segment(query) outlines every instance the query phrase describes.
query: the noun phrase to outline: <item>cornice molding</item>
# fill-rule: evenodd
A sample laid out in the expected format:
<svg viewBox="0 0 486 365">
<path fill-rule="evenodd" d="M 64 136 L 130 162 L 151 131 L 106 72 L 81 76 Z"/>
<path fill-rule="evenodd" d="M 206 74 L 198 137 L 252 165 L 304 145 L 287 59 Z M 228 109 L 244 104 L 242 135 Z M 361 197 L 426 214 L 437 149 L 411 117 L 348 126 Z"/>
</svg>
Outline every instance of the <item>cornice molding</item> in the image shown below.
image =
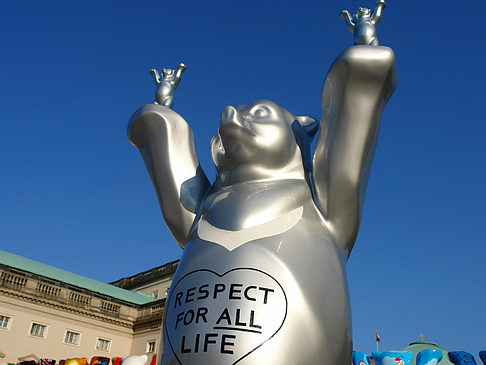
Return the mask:
<svg viewBox="0 0 486 365">
<path fill-rule="evenodd" d="M 22 300 L 37 304 L 43 305 L 60 310 L 67 312 L 72 313 L 93 319 L 127 328 L 133 329 L 134 321 L 123 321 L 114 319 L 114 318 L 93 313 L 93 312 L 85 310 L 72 306 L 65 305 L 55 302 L 46 300 L 46 299 L 33 296 L 22 292 L 11 290 L 7 290 L 6 288 L 0 287 L 0 294 L 3 294 L 7 296 L 15 297 Z"/>
</svg>

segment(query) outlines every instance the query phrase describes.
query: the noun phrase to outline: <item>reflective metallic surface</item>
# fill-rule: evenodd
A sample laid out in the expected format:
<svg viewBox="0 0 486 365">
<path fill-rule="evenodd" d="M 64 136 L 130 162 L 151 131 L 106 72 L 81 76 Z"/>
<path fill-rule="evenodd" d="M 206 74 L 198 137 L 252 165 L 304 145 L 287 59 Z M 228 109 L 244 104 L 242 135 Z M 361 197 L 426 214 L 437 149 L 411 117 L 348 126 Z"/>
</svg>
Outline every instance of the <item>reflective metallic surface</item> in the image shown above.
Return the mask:
<svg viewBox="0 0 486 365">
<path fill-rule="evenodd" d="M 150 72 L 154 79 L 155 84 L 157 85 L 156 94 L 156 98 L 155 103 L 166 106 L 172 108 L 174 101 L 174 92 L 178 85 L 181 79 L 182 73 L 186 70 L 186 66 L 182 63 L 180 63 L 176 70 L 170 69 L 162 69 L 162 79 L 156 69 L 152 69 Z"/>
<path fill-rule="evenodd" d="M 387 47 L 353 46 L 344 51 L 335 61 L 325 80 L 322 93 L 322 122 L 314 156 L 313 173 L 316 203 L 325 217 L 328 228 L 333 237 L 349 254 L 357 236 L 369 172 L 376 145 L 379 126 L 382 112 L 396 85 L 395 57 L 393 51 Z"/>
<path fill-rule="evenodd" d="M 127 131 L 131 142 L 139 148 L 154 185 L 166 223 L 184 251 L 170 290 L 165 312 L 163 364 L 351 364 L 352 341 L 351 322 L 345 265 L 357 234 L 369 170 L 373 156 L 382 111 L 395 86 L 395 61 L 391 48 L 361 45 L 348 48 L 336 59 L 325 80 L 322 95 L 322 118 L 320 131 L 317 121 L 307 116 L 296 116 L 269 100 L 260 100 L 248 105 L 228 106 L 223 109 L 217 132 L 211 141 L 211 154 L 218 173 L 216 181 L 210 185 L 195 155 L 192 130 L 180 115 L 163 105 L 151 104 L 143 106 L 132 117 Z M 319 129 L 319 135 L 313 159 L 310 154 L 310 142 Z"/>
<path fill-rule="evenodd" d="M 339 16 L 346 22 L 349 30 L 354 34 L 355 45 L 367 45 L 378 46 L 378 39 L 376 33 L 376 28 L 381 19 L 382 11 L 386 6 L 385 0 L 377 0 L 375 7 L 373 11 L 367 8 L 360 7 L 353 17 L 347 10 L 343 10 Z"/>
<path fill-rule="evenodd" d="M 156 190 L 163 216 L 166 223 L 180 246 L 183 247 L 187 241 L 189 231 L 195 219 L 201 201 L 209 187 L 209 183 L 199 164 L 194 147 L 194 140 L 192 130 L 180 115 L 168 108 L 157 104 L 147 104 L 140 108 L 132 117 L 128 129 L 129 140 L 138 147 L 146 165 L 149 174 Z"/>
</svg>

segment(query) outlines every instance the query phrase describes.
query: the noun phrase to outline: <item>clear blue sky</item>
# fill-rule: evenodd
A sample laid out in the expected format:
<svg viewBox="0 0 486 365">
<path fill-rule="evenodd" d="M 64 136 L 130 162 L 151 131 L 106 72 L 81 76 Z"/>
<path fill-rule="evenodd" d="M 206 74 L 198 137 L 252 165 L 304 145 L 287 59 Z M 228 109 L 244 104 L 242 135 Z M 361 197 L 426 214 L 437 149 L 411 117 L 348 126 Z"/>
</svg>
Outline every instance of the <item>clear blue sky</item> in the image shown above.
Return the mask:
<svg viewBox="0 0 486 365">
<path fill-rule="evenodd" d="M 0 197 L 0 248 L 48 264 L 103 281 L 112 281 L 179 258 L 181 251 L 166 228 L 141 157 L 125 136 L 129 116 L 140 106 L 153 101 L 155 87 L 149 73 L 150 68 L 174 67 L 182 60 L 189 66 L 176 93 L 175 110 L 182 114 L 194 129 L 198 156 L 211 180 L 215 175 L 207 145 L 218 124 L 220 110 L 227 104 L 245 104 L 261 98 L 271 99 L 298 115 L 320 116 L 320 89 L 326 73 L 335 56 L 352 43 L 352 35 L 338 16 L 341 8 L 373 7 L 373 1 L 292 1 L 274 0 L 157 2 L 153 1 L 3 1 L 0 7 L 1 61 L 0 119 L 2 127 Z M 380 42 L 395 49 L 398 63 L 398 87 L 383 115 L 380 137 L 368 189 L 361 230 L 348 265 L 356 350 L 370 352 L 375 348 L 374 331 L 378 328 L 384 349 L 401 349 L 423 332 L 428 339 L 450 350 L 465 350 L 476 354 L 486 348 L 486 281 L 484 225 L 486 200 L 485 93 L 484 0 L 466 2 L 390 1 L 378 30 Z"/>
</svg>

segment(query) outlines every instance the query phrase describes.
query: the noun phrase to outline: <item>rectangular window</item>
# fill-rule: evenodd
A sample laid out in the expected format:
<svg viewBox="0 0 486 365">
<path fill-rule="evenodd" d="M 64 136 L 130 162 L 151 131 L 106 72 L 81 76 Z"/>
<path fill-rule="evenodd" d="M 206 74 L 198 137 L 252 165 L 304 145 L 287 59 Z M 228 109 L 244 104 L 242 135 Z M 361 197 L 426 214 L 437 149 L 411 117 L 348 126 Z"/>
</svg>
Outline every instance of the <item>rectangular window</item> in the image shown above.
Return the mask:
<svg viewBox="0 0 486 365">
<path fill-rule="evenodd" d="M 30 335 L 44 338 L 46 336 L 46 332 L 47 326 L 45 325 L 40 324 L 36 323 L 32 323 L 32 325 L 30 331 Z"/>
<path fill-rule="evenodd" d="M 96 349 L 99 350 L 105 351 L 109 351 L 110 347 L 111 341 L 106 339 L 98 338 L 97 340 Z"/>
<path fill-rule="evenodd" d="M 7 329 L 9 328 L 9 324 L 11 317 L 6 316 L 2 315 L 0 315 L 0 328 L 3 329 Z"/>
<path fill-rule="evenodd" d="M 147 344 L 146 349 L 146 353 L 153 353 L 155 352 L 156 342 L 155 340 L 150 340 L 152 341 L 148 341 Z"/>
<path fill-rule="evenodd" d="M 65 336 L 64 341 L 65 343 L 78 345 L 79 343 L 80 337 L 80 333 L 75 332 L 67 330 Z"/>
</svg>

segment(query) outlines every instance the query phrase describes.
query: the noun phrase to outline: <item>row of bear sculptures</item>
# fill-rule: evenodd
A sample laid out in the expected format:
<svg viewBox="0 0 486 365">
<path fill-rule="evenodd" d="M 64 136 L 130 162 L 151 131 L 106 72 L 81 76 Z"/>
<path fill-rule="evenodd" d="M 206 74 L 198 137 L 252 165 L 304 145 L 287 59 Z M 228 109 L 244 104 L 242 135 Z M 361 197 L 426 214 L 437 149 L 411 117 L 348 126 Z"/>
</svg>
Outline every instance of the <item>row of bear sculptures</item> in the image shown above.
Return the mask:
<svg viewBox="0 0 486 365">
<path fill-rule="evenodd" d="M 377 351 L 373 351 L 371 357 L 363 352 L 353 351 L 352 365 L 410 365 L 414 356 L 411 350 L 405 351 L 391 351 L 385 352 Z M 156 365 L 156 357 L 155 353 L 149 363 L 148 355 L 134 355 L 123 357 L 113 357 L 113 358 L 97 356 L 92 358 L 89 364 L 85 357 L 68 359 L 59 361 L 59 365 L 111 365 L 129 365 Z M 416 359 L 416 365 L 436 365 L 443 359 L 443 351 L 436 349 L 425 349 L 418 353 Z M 477 364 L 473 355 L 464 351 L 452 351 L 447 353 L 448 358 L 453 364 L 458 365 L 470 364 L 475 365 Z M 57 360 L 47 359 L 42 359 L 38 361 L 24 361 L 18 365 L 55 365 Z M 484 365 L 486 365 L 486 351 L 480 351 L 479 356 Z M 0 365 L 15 365 L 10 363 L 0 363 Z"/>
<path fill-rule="evenodd" d="M 112 358 L 100 356 L 95 356 L 88 362 L 86 357 L 64 359 L 58 361 L 51 359 L 44 358 L 37 361 L 32 360 L 30 361 L 23 361 L 16 364 L 18 365 L 91 365 L 156 365 L 157 354 L 152 355 L 151 359 L 149 361 L 149 356 L 145 354 L 146 355 L 133 355 L 121 357 L 112 357 Z M 15 364 L 6 362 L 0 362 L 0 365 L 15 365 Z"/>
<path fill-rule="evenodd" d="M 371 357 L 362 352 L 356 351 L 353 352 L 353 365 L 370 365 L 374 363 L 376 365 L 410 365 L 414 356 L 411 350 L 405 351 L 388 351 L 390 352 L 373 351 Z M 443 351 L 436 349 L 425 349 L 418 353 L 416 359 L 416 365 L 436 365 L 443 359 Z M 477 364 L 473 355 L 464 351 L 452 351 L 447 353 L 449 361 L 456 365 L 470 364 L 475 365 Z M 484 365 L 486 365 L 486 351 L 479 352 L 479 356 Z"/>
</svg>

